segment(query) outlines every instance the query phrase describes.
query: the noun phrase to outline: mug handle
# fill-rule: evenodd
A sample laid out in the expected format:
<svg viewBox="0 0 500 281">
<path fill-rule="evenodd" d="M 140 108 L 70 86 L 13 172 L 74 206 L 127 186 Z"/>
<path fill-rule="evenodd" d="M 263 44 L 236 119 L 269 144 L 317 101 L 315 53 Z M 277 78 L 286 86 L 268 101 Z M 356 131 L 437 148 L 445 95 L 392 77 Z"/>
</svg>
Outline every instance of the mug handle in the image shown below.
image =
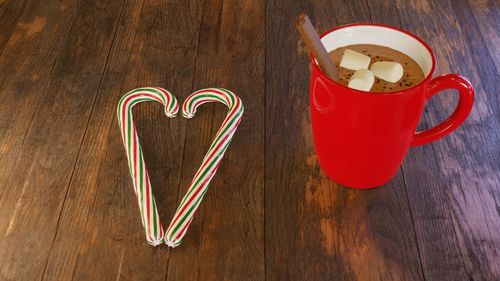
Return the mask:
<svg viewBox="0 0 500 281">
<path fill-rule="evenodd" d="M 453 114 L 440 124 L 430 129 L 420 131 L 415 133 L 412 141 L 411 146 L 423 145 L 439 139 L 449 134 L 461 125 L 465 120 L 471 111 L 474 100 L 474 90 L 470 82 L 465 78 L 459 75 L 453 74 L 447 74 L 435 78 L 431 81 L 429 86 L 430 88 L 425 99 L 427 100 L 441 91 L 448 89 L 457 89 L 460 95 L 458 104 Z"/>
</svg>

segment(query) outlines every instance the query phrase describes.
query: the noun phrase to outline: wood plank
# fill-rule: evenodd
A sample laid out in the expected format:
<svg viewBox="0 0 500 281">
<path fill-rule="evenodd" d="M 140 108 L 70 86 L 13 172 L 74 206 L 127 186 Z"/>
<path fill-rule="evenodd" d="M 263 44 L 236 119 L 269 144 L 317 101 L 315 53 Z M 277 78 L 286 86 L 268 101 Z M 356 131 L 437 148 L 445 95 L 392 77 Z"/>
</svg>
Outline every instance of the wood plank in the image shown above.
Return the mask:
<svg viewBox="0 0 500 281">
<path fill-rule="evenodd" d="M 398 173 L 394 179 L 384 187 L 367 191 L 349 189 L 335 184 L 322 174 L 314 151 L 308 111 L 309 73 L 307 53 L 294 28 L 293 21 L 299 11 L 305 10 L 321 32 L 334 26 L 354 22 L 367 22 L 372 20 L 370 13 L 375 10 L 365 2 L 353 2 L 350 7 L 339 1 L 308 1 L 300 5 L 291 6 L 279 1 L 271 1 L 266 8 L 266 55 L 267 91 L 266 108 L 266 276 L 268 280 L 330 280 L 334 278 L 340 280 L 422 280 L 420 265 L 402 174 Z M 380 15 L 375 15 L 373 20 L 381 20 Z"/>
<path fill-rule="evenodd" d="M 209 87 L 223 87 L 231 90 L 241 97 L 245 107 L 245 115 L 227 151 L 191 226 L 181 246 L 171 251 L 167 280 L 264 280 L 264 203 L 263 199 L 264 161 L 264 39 L 264 1 L 259 0 L 247 1 L 205 1 L 201 26 L 193 90 Z M 181 185 L 178 202 L 184 194 L 190 181 L 200 164 L 227 111 L 224 105 L 207 105 L 202 107 L 194 118 L 187 123 L 186 142 L 182 166 Z M 183 101 L 190 92 L 183 92 L 178 95 Z"/>
<path fill-rule="evenodd" d="M 468 4 L 471 8 L 475 23 L 473 26 L 477 26 L 476 32 L 479 30 L 485 42 L 486 49 L 492 59 L 498 73 L 500 70 L 500 47 L 500 35 L 498 30 L 500 26 L 500 6 L 497 1 L 482 0 L 478 1 L 478 0 L 473 1 L 469 0 Z M 471 21 L 471 19 L 467 19 L 467 21 Z"/>
<path fill-rule="evenodd" d="M 11 131 L 4 134 L 14 133 L 12 144 L 2 135 L 8 145 L 22 146 L 18 157 L 10 160 L 15 163 L 9 164 L 8 176 L 4 172 L 2 178 L 9 191 L 3 193 L 0 202 L 2 210 L 0 249 L 0 271 L 2 278 L 10 280 L 21 280 L 40 279 L 56 232 L 60 213 L 96 93 L 106 61 L 121 8 L 121 1 L 104 1 L 100 2 L 80 1 L 77 7 L 73 8 L 72 2 L 62 2 L 28 6 L 2 55 L 2 60 L 9 66 L 16 65 L 14 73 L 4 75 L 10 79 L 2 91 L 2 97 L 6 98 L 8 111 L 1 114 L 3 119 L 13 118 Z M 53 54 L 54 48 L 60 48 L 55 63 Z M 29 69 L 30 60 L 35 60 L 34 69 Z M 48 48 L 52 52 L 44 53 L 43 48 Z M 28 25 L 28 29 L 22 27 L 25 21 Z M 40 52 L 40 59 L 35 55 Z M 36 37 L 32 42 L 30 36 Z M 79 16 L 73 18 L 76 12 Z M 36 85 L 40 88 L 31 88 Z M 29 44 L 35 44 L 32 48 Z"/>
<path fill-rule="evenodd" d="M 82 147 L 61 219 L 59 230 L 50 258 L 45 277 L 46 280 L 95 280 L 99 279 L 156 280 L 165 280 L 169 252 L 164 244 L 156 248 L 148 246 L 145 239 L 116 118 L 116 106 L 119 99 L 125 92 L 140 86 L 162 86 L 176 94 L 190 92 L 194 73 L 195 58 L 202 7 L 195 1 L 180 3 L 168 3 L 161 1 L 146 1 L 128 1 L 125 6 L 96 103 Z M 167 120 L 159 104 L 142 104 L 133 111 L 160 215 L 164 224 L 168 224 L 175 210 L 184 139 L 185 123 L 182 118 Z"/>
<path fill-rule="evenodd" d="M 493 1 L 443 0 L 301 1 L 188 1 L 132 0 L 28 1 L 0 0 L 0 201 L 0 280 L 71 280 L 193 280 L 333 280 L 500 280 L 500 167 L 497 159 L 500 152 L 499 56 L 498 5 Z M 293 19 L 300 10 L 306 10 L 321 32 L 340 24 L 361 21 L 382 22 L 402 27 L 424 38 L 437 51 L 438 73 L 457 72 L 469 77 L 477 89 L 476 104 L 468 121 L 454 134 L 438 142 L 411 150 L 402 169 L 386 187 L 367 191 L 355 191 L 332 183 L 321 173 L 312 144 L 308 105 L 308 63 L 306 51 L 293 27 Z M 144 85 L 164 86 L 183 101 L 191 91 L 210 86 L 225 86 L 242 96 L 247 112 L 183 244 L 174 250 L 146 245 L 115 115 L 116 102 L 127 90 Z M 161 216 L 167 224 L 227 110 L 221 105 L 205 105 L 193 120 L 167 120 L 158 104 L 145 104 L 134 111 Z M 431 99 L 419 128 L 431 127 L 452 112 L 457 98 L 450 92 Z"/>
<path fill-rule="evenodd" d="M 0 2 L 0 55 L 1 55 L 5 46 L 13 31 L 15 26 L 18 21 L 20 16 L 26 5 L 27 0 L 23 0 L 19 1 L 15 0 L 5 0 Z"/>
<path fill-rule="evenodd" d="M 18 234 L 14 226 L 18 224 L 17 217 L 26 208 L 25 203 L 31 196 L 26 190 L 26 186 L 14 185 L 8 177 L 12 176 L 22 180 L 26 176 L 21 173 L 17 176 L 13 174 L 13 169 L 20 157 L 27 133 L 50 76 L 53 65 L 61 42 L 60 38 L 65 36 L 76 9 L 76 5 L 69 5 L 65 11 L 61 12 L 59 3 L 42 3 L 38 1 L 31 1 L 25 8 L 0 58 L 0 95 L 3 101 L 0 105 L 0 167 L 0 183 L 2 187 L 0 191 L 0 232 L 2 236 L 0 240 L 0 246 L 3 251 L 7 247 L 13 247 L 19 244 L 24 245 L 18 241 L 30 241 L 25 238 L 26 233 L 34 235 L 34 231 L 24 231 L 22 235 Z M 37 269 L 45 263 L 42 257 L 37 260 L 37 253 L 29 261 L 23 258 L 23 248 L 17 250 L 20 260 L 15 263 L 8 263 L 13 248 L 5 251 L 0 260 L 0 278 L 9 280 Z M 37 218 L 38 214 L 33 210 L 32 217 Z M 60 13 L 58 17 L 52 17 L 55 13 Z M 11 260 L 17 261 L 15 254 Z M 50 245 L 40 245 L 48 248 Z M 33 271 L 33 277 L 38 274 Z"/>
<path fill-rule="evenodd" d="M 462 74 L 471 80 L 477 91 L 474 109 L 465 124 L 450 136 L 432 144 L 412 149 L 409 154 L 404 165 L 404 172 L 423 265 L 424 275 L 427 280 L 496 280 L 500 278 L 499 266 L 500 217 L 498 211 L 500 196 L 497 189 L 500 185 L 498 159 L 500 148 L 500 139 L 494 129 L 500 126 L 496 93 L 499 86 L 499 78 L 488 52 L 488 47 L 481 38 L 480 27 L 476 25 L 472 12 L 465 1 L 398 1 L 398 8 L 401 14 L 403 27 L 409 29 L 429 42 L 434 49 L 438 63 L 437 73 L 457 72 Z M 427 128 L 445 118 L 453 111 L 457 98 L 449 93 L 439 95 L 430 101 L 421 120 L 421 128 Z"/>
<path fill-rule="evenodd" d="M 2 184 L 6 184 L 13 167 L 19 157 L 25 136 L 32 121 L 35 113 L 41 100 L 40 96 L 46 89 L 57 54 L 61 44 L 61 37 L 65 36 L 76 10 L 76 6 L 69 3 L 51 3 L 45 4 L 38 1 L 31 1 L 26 6 L 13 32 L 0 57 L 0 96 L 3 101 L 0 105 L 0 167 L 0 180 Z M 11 191 L 15 192 L 15 189 L 0 189 L 0 197 L 2 192 Z M 0 220 L 0 226 L 4 223 L 8 222 L 4 220 Z M 58 17 L 52 16 L 59 13 Z"/>
</svg>

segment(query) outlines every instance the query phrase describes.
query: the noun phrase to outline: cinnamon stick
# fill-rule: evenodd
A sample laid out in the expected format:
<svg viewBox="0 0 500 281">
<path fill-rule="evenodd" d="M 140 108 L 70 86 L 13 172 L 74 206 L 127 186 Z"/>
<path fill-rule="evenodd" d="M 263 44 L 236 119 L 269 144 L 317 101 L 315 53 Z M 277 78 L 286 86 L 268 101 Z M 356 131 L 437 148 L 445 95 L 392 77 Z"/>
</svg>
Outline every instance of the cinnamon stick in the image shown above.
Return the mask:
<svg viewBox="0 0 500 281">
<path fill-rule="evenodd" d="M 295 25 L 302 38 L 308 49 L 312 52 L 318 63 L 323 72 L 332 80 L 336 80 L 338 76 L 337 70 L 335 66 L 331 60 L 328 54 L 317 33 L 308 17 L 305 13 L 301 13 L 296 17 Z"/>
</svg>

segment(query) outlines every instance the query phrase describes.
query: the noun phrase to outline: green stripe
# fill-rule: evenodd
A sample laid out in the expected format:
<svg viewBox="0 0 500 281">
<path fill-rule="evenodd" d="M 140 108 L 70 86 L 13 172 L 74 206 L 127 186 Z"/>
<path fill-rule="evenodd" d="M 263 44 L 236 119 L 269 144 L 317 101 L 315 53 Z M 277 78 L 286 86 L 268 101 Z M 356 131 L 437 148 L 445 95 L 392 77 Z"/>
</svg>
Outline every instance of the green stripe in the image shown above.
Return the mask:
<svg viewBox="0 0 500 281">
<path fill-rule="evenodd" d="M 157 216 L 156 218 L 157 211 L 155 202 L 153 194 L 151 194 L 152 202 L 153 214 L 154 228 L 154 232 L 156 238 L 157 235 Z"/>
<path fill-rule="evenodd" d="M 237 112 L 230 122 L 227 123 L 224 128 L 216 138 L 211 145 L 209 149 L 209 151 L 213 149 L 219 142 L 222 137 L 223 136 L 227 133 L 226 132 L 232 125 L 238 119 L 239 119 L 242 114 L 242 112 Z"/>
<path fill-rule="evenodd" d="M 172 231 L 170 237 L 171 239 L 175 235 L 179 228 L 183 223 L 189 215 L 198 205 L 200 201 L 204 196 L 206 192 L 208 189 L 208 184 L 205 189 L 202 192 L 199 197 L 188 211 L 177 224 L 175 228 Z"/>
<path fill-rule="evenodd" d="M 204 175 L 210 170 L 213 165 L 220 157 L 219 154 L 212 159 L 210 163 L 198 177 L 195 183 L 193 183 L 192 187 L 188 192 L 184 198 L 181 203 L 182 206 L 186 200 L 193 192 L 196 188 L 200 182 L 203 177 L 204 179 Z M 180 207 L 179 209 L 181 209 Z"/>
<path fill-rule="evenodd" d="M 222 103 L 226 104 L 226 101 L 222 98 L 220 98 L 220 96 L 214 94 L 210 94 L 202 93 L 197 96 L 193 98 L 190 100 L 189 107 L 191 112 L 193 111 L 192 107 L 195 103 L 198 100 L 202 98 L 211 97 L 215 99 L 216 99 Z"/>
<path fill-rule="evenodd" d="M 129 121 L 130 120 L 128 128 L 128 143 L 130 146 L 130 133 L 131 135 L 130 129 L 132 126 L 130 125 L 134 123 L 132 117 L 132 107 L 136 105 L 138 103 L 145 101 L 156 101 L 156 100 L 146 97 L 142 97 L 144 98 L 138 98 L 134 100 L 127 105 L 126 110 L 128 117 Z"/>
<path fill-rule="evenodd" d="M 131 136 L 131 127 L 133 127 L 129 125 L 128 127 L 127 125 L 127 145 L 128 143 L 127 149 L 127 153 L 129 161 L 129 165 L 132 172 L 133 167 L 132 162 L 131 154 L 130 150 L 131 150 L 130 144 Z M 127 112 L 128 118 L 131 119 L 132 117 L 132 116 L 131 112 Z"/>
<path fill-rule="evenodd" d="M 143 101 L 147 101 L 151 99 L 149 98 L 143 98 L 135 100 L 128 104 L 126 110 L 128 118 L 130 121 L 128 126 L 127 127 L 128 134 L 127 139 L 128 146 L 127 149 L 129 160 L 130 161 L 132 161 L 131 148 L 131 129 L 133 122 L 134 124 L 132 117 L 132 107 L 136 104 Z M 139 144 L 139 141 L 136 142 Z"/>
<path fill-rule="evenodd" d="M 199 175 L 197 180 L 196 183 L 193 183 L 192 187 L 188 192 L 183 199 L 179 208 L 180 211 L 181 207 L 187 199 L 193 192 L 196 188 L 196 187 L 200 182 L 203 177 L 204 179 L 204 176 L 211 168 L 217 161 L 217 160 L 221 158 L 228 146 L 231 140 L 229 139 L 225 146 L 222 147 L 220 151 L 222 152 L 218 154 L 212 159 L 210 163 L 205 169 L 203 173 Z M 207 187 L 209 183 L 208 181 L 207 185 Z"/>
<path fill-rule="evenodd" d="M 172 111 L 174 107 L 174 106 L 176 103 L 176 101 L 174 97 L 172 95 L 171 98 L 172 101 L 169 107 L 169 111 Z"/>
<path fill-rule="evenodd" d="M 231 120 L 230 122 L 226 123 L 225 127 L 215 139 L 209 149 L 209 151 L 213 149 L 222 137 L 228 129 L 242 114 L 241 110 L 240 112 L 235 113 L 235 114 Z"/>
<path fill-rule="evenodd" d="M 226 89 L 222 88 L 220 88 L 218 89 L 228 94 L 231 99 L 232 104 L 234 105 L 235 103 L 235 94 Z"/>
<path fill-rule="evenodd" d="M 142 88 L 138 88 L 131 91 L 126 94 L 119 100 L 118 106 L 119 110 L 121 108 L 124 101 L 125 100 L 130 96 L 135 93 L 142 91 L 149 92 L 155 94 L 157 94 L 161 100 L 166 104 L 165 95 L 164 93 L 160 91 L 155 89 Z M 169 95 L 173 101 L 176 99 L 171 95 Z"/>
<path fill-rule="evenodd" d="M 127 110 L 126 110 L 128 118 L 130 121 L 128 126 L 127 127 L 127 141 L 128 145 L 126 148 L 126 150 L 129 162 L 129 168 L 131 175 L 132 179 L 134 180 L 133 168 L 132 164 L 131 145 L 130 147 L 131 139 L 131 124 L 133 124 L 131 109 L 131 107 L 135 105 L 136 103 L 141 101 L 148 100 L 147 98 L 142 98 L 144 99 L 139 99 L 136 101 L 131 102 L 127 107 Z M 124 121 L 121 118 L 121 113 L 124 111 L 120 110 L 120 121 Z M 123 122 L 119 122 L 120 124 Z"/>
<path fill-rule="evenodd" d="M 208 157 L 212 151 L 212 150 L 216 143 L 217 144 L 219 139 L 224 135 L 224 132 L 222 132 L 216 139 L 212 144 L 205 157 Z M 198 184 L 201 178 L 203 178 L 203 175 L 206 174 L 208 168 L 204 168 L 206 169 L 203 173 L 203 174 L 199 176 L 197 182 L 193 184 L 193 187 Z M 185 202 L 186 198 L 193 192 L 194 188 L 188 191 L 188 192 L 184 198 L 181 203 L 181 205 Z M 228 144 L 230 143 L 231 139 L 229 139 L 227 144 L 221 149 L 222 153 L 226 152 L 223 150 L 227 149 Z M 225 126 L 227 127 L 223 130 L 226 131 L 229 125 L 233 123 L 236 119 L 235 117 L 227 126 Z M 209 167 L 213 165 L 214 158 L 209 166 Z M 236 114 L 239 114 L 234 117 L 238 116 L 238 118 L 241 113 L 242 112 Z M 207 158 L 204 158 L 204 162 L 206 159 Z"/>
<path fill-rule="evenodd" d="M 164 96 L 165 94 L 159 90 L 152 88 L 138 88 L 129 92 L 127 95 L 132 94 L 143 91 L 152 93 L 156 94 L 161 98 L 164 103 L 166 103 L 165 97 Z"/>
<path fill-rule="evenodd" d="M 215 147 L 219 140 L 232 123 L 238 118 L 242 115 L 243 111 L 242 108 L 243 109 L 241 101 L 240 100 L 240 104 L 241 108 L 238 113 L 237 111 L 234 116 L 231 118 L 234 118 L 230 122 L 226 124 L 225 129 L 224 128 L 221 132 L 216 138 L 212 144 L 209 149 L 209 151 L 212 150 L 213 147 Z M 229 98 L 230 96 L 231 102 L 232 104 L 227 106 L 230 106 L 229 111 L 230 112 L 234 109 L 235 103 L 235 99 L 234 94 L 233 94 L 227 90 L 222 88 L 218 89 L 228 94 Z"/>
<path fill-rule="evenodd" d="M 139 167 L 140 173 L 139 172 L 140 188 L 140 203 L 141 213 L 143 216 L 144 218 L 144 214 L 143 195 L 143 179 L 142 177 L 143 173 L 143 169 L 142 152 L 141 152 L 142 150 L 138 142 L 138 146 L 139 158 L 138 156 L 140 163 Z M 144 224 L 144 227 L 146 227 L 146 224 Z"/>
</svg>

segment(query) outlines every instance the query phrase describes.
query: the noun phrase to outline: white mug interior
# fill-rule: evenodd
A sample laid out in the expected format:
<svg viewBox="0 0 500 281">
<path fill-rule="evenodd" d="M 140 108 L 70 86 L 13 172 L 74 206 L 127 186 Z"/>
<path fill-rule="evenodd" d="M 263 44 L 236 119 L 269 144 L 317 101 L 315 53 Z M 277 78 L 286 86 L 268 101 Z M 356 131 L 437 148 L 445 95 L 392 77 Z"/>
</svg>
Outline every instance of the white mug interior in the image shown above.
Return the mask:
<svg viewBox="0 0 500 281">
<path fill-rule="evenodd" d="M 416 38 L 404 32 L 394 29 L 388 27 L 372 25 L 355 25 L 337 29 L 325 35 L 321 40 L 328 52 L 332 51 L 337 48 L 357 44 L 370 44 L 388 47 L 401 52 L 407 55 L 415 61 L 420 66 L 426 78 L 430 74 L 433 67 L 433 63 L 432 54 L 430 50 Z"/>
</svg>

